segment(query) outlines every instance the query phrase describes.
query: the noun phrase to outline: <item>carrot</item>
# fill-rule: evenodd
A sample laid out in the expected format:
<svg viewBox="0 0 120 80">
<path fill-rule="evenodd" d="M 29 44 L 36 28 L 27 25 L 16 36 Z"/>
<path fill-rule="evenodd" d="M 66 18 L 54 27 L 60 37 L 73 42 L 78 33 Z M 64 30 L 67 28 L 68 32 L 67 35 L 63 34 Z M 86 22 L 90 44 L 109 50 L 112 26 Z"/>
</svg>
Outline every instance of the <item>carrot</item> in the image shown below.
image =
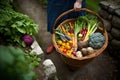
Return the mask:
<svg viewBox="0 0 120 80">
<path fill-rule="evenodd" d="M 73 43 L 73 51 L 76 51 L 77 49 L 77 36 L 73 36 L 75 37 L 72 37 Z"/>
<path fill-rule="evenodd" d="M 68 23 L 71 30 L 73 30 L 73 26 L 71 22 Z"/>
<path fill-rule="evenodd" d="M 60 26 L 62 30 L 64 33 L 65 34 L 67 35 L 67 33 L 62 24 L 61 26 Z"/>
<path fill-rule="evenodd" d="M 73 45 L 71 46 L 75 46 L 75 41 L 73 40 L 75 40 L 73 36 L 72 39 Z"/>
</svg>

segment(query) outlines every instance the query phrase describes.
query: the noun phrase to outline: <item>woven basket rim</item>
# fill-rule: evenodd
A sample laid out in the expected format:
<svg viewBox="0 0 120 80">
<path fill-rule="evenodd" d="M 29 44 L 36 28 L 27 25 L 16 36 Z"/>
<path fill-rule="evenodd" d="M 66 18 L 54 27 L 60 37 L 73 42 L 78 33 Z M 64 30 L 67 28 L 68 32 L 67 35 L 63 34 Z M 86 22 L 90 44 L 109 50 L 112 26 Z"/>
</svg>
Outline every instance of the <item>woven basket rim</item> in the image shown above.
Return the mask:
<svg viewBox="0 0 120 80">
<path fill-rule="evenodd" d="M 58 49 L 57 44 L 55 40 L 55 33 L 52 34 L 52 41 L 55 48 L 57 52 L 58 52 L 62 55 L 67 57 L 68 58 L 79 60 L 83 60 L 93 58 L 97 56 L 102 53 L 107 46 L 108 42 L 108 40 L 107 31 L 105 30 L 106 31 L 101 31 L 105 33 L 101 33 L 105 36 L 105 42 L 103 46 L 98 50 L 94 51 L 96 52 L 89 55 L 79 58 L 75 57 L 71 57 L 62 52 Z M 76 19 L 74 18 L 70 19 L 68 19 L 59 24 L 57 28 L 59 28 L 59 26 L 70 21 L 74 21 Z M 100 28 L 102 27 L 97 28 L 101 30 L 104 30 Z"/>
<path fill-rule="evenodd" d="M 90 54 L 90 55 L 79 58 L 75 57 L 71 57 L 65 54 L 58 49 L 57 44 L 55 40 L 55 35 L 54 28 L 55 30 L 55 25 L 60 19 L 61 18 L 65 15 L 71 12 L 74 12 L 76 10 L 72 9 L 67 11 L 63 13 L 59 16 L 58 17 L 55 22 L 54 24 L 52 37 L 52 41 L 55 48 L 58 53 L 59 51 L 59 53 L 67 58 L 69 58 L 77 60 L 84 60 L 93 58 L 97 56 L 103 52 L 106 48 L 108 44 L 108 35 L 106 29 L 105 29 L 103 21 L 101 17 L 96 13 L 88 9 L 84 8 L 81 8 L 77 10 L 80 11 L 81 10 L 86 11 L 96 16 L 96 18 L 97 16 L 100 21 L 101 21 L 102 25 L 103 26 L 99 26 L 98 29 L 101 30 L 102 33 L 105 37 L 105 43 L 104 44 L 99 50 L 95 51 L 95 53 Z M 57 27 L 57 28 L 61 27 L 59 26 L 70 21 L 74 21 L 77 19 L 75 18 L 70 18 L 72 19 L 67 19 L 60 23 Z"/>
</svg>

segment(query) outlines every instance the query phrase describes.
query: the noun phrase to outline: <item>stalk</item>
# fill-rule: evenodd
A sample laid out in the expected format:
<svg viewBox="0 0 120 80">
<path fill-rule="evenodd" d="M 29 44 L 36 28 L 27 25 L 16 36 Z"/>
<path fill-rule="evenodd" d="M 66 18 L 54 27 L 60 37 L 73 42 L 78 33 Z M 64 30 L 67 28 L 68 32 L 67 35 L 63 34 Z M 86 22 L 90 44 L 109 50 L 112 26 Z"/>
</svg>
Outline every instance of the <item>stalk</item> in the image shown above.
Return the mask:
<svg viewBox="0 0 120 80">
<path fill-rule="evenodd" d="M 74 31 L 73 44 L 73 51 L 76 51 L 77 49 L 77 35 L 81 30 L 83 26 L 84 22 L 82 22 L 76 21 L 74 25 Z"/>
<path fill-rule="evenodd" d="M 98 26 L 98 23 L 95 21 L 91 21 L 88 25 L 88 31 L 86 35 L 84 40 L 82 41 L 87 41 L 89 39 L 89 35 L 93 34 L 96 30 Z"/>
</svg>

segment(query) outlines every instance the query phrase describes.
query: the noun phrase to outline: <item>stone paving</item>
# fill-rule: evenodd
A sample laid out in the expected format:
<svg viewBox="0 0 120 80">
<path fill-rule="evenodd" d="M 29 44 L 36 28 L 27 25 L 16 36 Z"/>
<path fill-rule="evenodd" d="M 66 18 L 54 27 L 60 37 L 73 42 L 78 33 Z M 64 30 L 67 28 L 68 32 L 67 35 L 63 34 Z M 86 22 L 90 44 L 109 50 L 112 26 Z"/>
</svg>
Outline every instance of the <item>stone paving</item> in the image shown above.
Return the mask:
<svg viewBox="0 0 120 80">
<path fill-rule="evenodd" d="M 67 65 L 65 64 L 61 58 L 59 53 L 54 50 L 53 53 L 49 54 L 46 54 L 45 51 L 47 47 L 51 42 L 52 41 L 51 34 L 47 32 L 47 12 L 46 8 L 45 8 L 38 3 L 37 0 L 15 0 L 16 2 L 16 4 L 15 4 L 20 12 L 21 12 L 28 15 L 31 18 L 38 24 L 40 29 L 38 35 L 36 36 L 36 40 L 39 44 L 39 45 L 42 50 L 44 55 L 43 56 L 43 60 L 40 64 L 40 66 L 35 69 L 35 70 L 38 75 L 39 80 L 43 80 L 45 79 L 45 75 L 44 68 L 42 63 L 44 63 L 44 60 L 50 59 L 54 65 L 56 69 L 57 78 L 60 80 L 117 80 L 116 75 L 116 70 L 117 72 L 116 65 L 116 61 L 112 59 L 109 55 L 108 57 L 107 51 L 105 51 L 100 55 L 94 59 L 88 64 L 83 67 L 82 67 L 79 69 L 74 71 L 69 69 Z"/>
</svg>

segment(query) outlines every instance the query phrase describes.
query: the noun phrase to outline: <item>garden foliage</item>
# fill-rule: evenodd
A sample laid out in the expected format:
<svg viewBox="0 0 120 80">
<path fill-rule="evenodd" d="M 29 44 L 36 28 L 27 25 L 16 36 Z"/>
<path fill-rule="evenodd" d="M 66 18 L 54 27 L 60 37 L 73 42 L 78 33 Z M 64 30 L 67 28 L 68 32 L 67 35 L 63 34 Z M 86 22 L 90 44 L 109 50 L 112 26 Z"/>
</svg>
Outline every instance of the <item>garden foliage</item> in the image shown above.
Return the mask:
<svg viewBox="0 0 120 80">
<path fill-rule="evenodd" d="M 34 67 L 31 63 L 31 58 L 29 56 L 25 56 L 25 53 L 19 48 L 17 48 L 10 46 L 5 47 L 7 46 L 0 46 L 0 74 L 1 72 L 0 77 L 2 80 L 36 80 L 36 76 L 34 71 Z"/>
<path fill-rule="evenodd" d="M 25 35 L 25 34 L 29 35 L 33 35 L 37 33 L 39 29 L 37 24 L 35 24 L 35 22 L 26 15 L 15 11 L 9 3 L 9 0 L 0 0 L 0 20 L 1 18 L 0 23 L 0 39 L 1 37 L 4 41 L 13 42 L 17 43 L 22 44 L 22 42 L 21 37 Z"/>
</svg>

